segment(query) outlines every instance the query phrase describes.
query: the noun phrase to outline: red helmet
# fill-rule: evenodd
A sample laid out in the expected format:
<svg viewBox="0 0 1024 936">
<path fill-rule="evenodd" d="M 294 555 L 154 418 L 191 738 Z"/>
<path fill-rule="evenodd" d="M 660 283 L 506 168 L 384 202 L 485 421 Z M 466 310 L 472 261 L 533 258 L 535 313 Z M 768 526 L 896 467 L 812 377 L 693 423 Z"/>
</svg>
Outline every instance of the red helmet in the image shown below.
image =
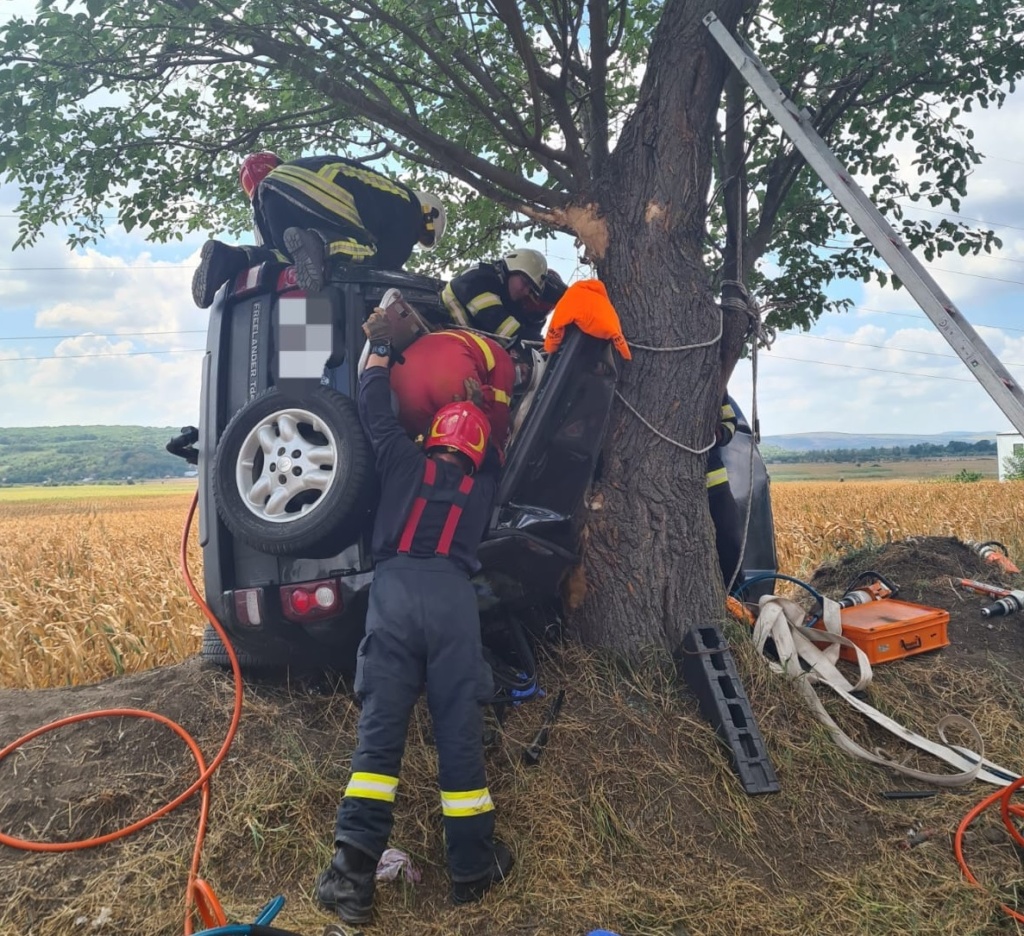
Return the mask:
<svg viewBox="0 0 1024 936">
<path fill-rule="evenodd" d="M 248 198 L 252 199 L 260 182 L 275 168 L 281 164 L 281 160 L 274 152 L 262 151 L 247 156 L 242 162 L 239 175 L 241 185 Z"/>
<path fill-rule="evenodd" d="M 467 401 L 449 403 L 436 412 L 425 445 L 425 449 L 443 447 L 460 452 L 470 459 L 475 469 L 479 469 L 484 460 L 491 429 L 488 419 L 476 405 Z"/>
</svg>

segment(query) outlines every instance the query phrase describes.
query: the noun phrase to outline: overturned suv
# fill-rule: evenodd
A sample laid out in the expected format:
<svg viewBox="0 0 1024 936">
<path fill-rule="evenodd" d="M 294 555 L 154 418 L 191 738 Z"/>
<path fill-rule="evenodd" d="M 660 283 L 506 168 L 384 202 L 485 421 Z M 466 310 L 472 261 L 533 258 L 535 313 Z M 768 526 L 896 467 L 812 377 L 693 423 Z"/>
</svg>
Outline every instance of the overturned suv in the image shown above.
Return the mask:
<svg viewBox="0 0 1024 936">
<path fill-rule="evenodd" d="M 365 345 L 361 324 L 392 287 L 429 321 L 444 323 L 439 281 L 419 275 L 350 267 L 337 271 L 323 292 L 308 295 L 297 289 L 292 268 L 265 266 L 242 273 L 220 291 L 212 307 L 202 374 L 200 427 L 186 429 L 167 448 L 198 463 L 200 537 L 207 604 L 227 632 L 244 668 L 252 670 L 284 667 L 349 670 L 363 631 L 373 567 L 369 546 L 377 488 L 372 451 L 359 422 L 356 398 L 360 355 Z M 563 577 L 577 563 L 585 493 L 597 470 L 618 374 L 611 344 L 571 328 L 558 352 L 546 357 L 535 350 L 530 387 L 513 401 L 512 433 L 491 524 L 478 552 L 482 568 L 474 579 L 486 627 L 556 602 Z M 748 572 L 776 569 L 767 475 L 743 419 L 728 450 L 730 475 L 742 515 L 753 496 L 751 527 L 744 566 Z M 202 655 L 216 663 L 227 659 L 214 630 L 207 628 Z"/>
</svg>

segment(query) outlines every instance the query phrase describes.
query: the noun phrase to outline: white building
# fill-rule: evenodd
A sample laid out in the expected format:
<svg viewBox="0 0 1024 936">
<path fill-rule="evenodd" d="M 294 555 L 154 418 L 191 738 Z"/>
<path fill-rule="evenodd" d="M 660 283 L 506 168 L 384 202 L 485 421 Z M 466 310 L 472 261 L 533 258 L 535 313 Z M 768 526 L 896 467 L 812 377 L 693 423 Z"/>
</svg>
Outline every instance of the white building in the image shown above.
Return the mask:
<svg viewBox="0 0 1024 936">
<path fill-rule="evenodd" d="M 998 476 L 1000 481 L 1005 480 L 1005 469 L 1004 460 L 1008 457 L 1024 452 L 1024 437 L 1018 432 L 1003 432 L 996 435 L 998 467 Z"/>
</svg>

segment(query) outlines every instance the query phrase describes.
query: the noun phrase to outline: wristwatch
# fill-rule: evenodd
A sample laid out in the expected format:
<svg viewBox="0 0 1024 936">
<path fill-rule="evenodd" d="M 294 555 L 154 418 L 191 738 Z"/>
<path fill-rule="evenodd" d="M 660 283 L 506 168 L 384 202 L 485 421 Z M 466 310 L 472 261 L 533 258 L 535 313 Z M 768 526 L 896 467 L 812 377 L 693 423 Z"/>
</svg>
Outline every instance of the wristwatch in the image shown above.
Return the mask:
<svg viewBox="0 0 1024 936">
<path fill-rule="evenodd" d="M 390 339 L 378 338 L 371 343 L 370 350 L 370 354 L 390 358 L 392 351 Z"/>
</svg>

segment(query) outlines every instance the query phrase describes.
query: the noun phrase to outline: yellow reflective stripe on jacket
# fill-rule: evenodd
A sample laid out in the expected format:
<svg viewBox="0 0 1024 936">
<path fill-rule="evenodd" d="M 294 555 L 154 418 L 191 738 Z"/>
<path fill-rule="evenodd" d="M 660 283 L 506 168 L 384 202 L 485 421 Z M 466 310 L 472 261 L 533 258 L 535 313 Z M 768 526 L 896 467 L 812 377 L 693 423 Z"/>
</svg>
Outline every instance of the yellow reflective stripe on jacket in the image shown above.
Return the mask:
<svg viewBox="0 0 1024 936">
<path fill-rule="evenodd" d="M 482 311 L 489 308 L 502 305 L 501 299 L 497 294 L 486 292 L 473 297 L 468 304 L 468 309 L 471 314 L 477 315 Z"/>
<path fill-rule="evenodd" d="M 352 239 L 344 239 L 342 240 L 336 240 L 328 244 L 327 251 L 328 256 L 333 256 L 341 254 L 354 258 L 362 259 L 376 255 L 376 246 L 364 244 Z"/>
<path fill-rule="evenodd" d="M 508 394 L 499 389 L 491 387 L 492 389 L 495 401 L 506 405 L 510 405 L 510 398 Z"/>
<path fill-rule="evenodd" d="M 731 404 L 726 403 L 721 406 L 720 417 L 722 421 L 735 420 L 736 418 L 736 413 Z"/>
<path fill-rule="evenodd" d="M 443 289 L 441 295 L 442 301 L 450 313 L 454 321 L 468 328 L 471 324 L 466 310 L 455 295 L 449 283 Z"/>
<path fill-rule="evenodd" d="M 488 373 L 491 373 L 495 367 L 495 359 L 492 350 L 485 340 L 480 336 L 472 332 L 467 332 L 466 337 L 470 338 L 478 345 L 484 356 Z"/>
<path fill-rule="evenodd" d="M 451 817 L 462 817 L 482 814 L 493 810 L 494 806 L 487 788 L 477 790 L 461 792 L 449 792 L 441 791 L 440 795 L 443 815 Z"/>
<path fill-rule="evenodd" d="M 471 340 L 477 344 L 484 356 L 488 375 L 494 370 L 496 362 L 491 348 L 482 337 L 471 331 L 461 332 L 452 331 L 448 333 L 458 338 L 464 343 L 468 345 Z"/>
<path fill-rule="evenodd" d="M 352 196 L 348 190 L 334 184 L 324 175 L 324 171 L 315 172 L 295 166 L 285 164 L 275 168 L 271 174 L 271 179 L 281 181 L 292 187 L 321 206 L 343 218 L 348 222 L 360 228 L 365 228 Z"/>
<path fill-rule="evenodd" d="M 399 781 L 397 777 L 365 772 L 353 772 L 344 794 L 345 797 L 354 797 L 394 802 Z"/>
<path fill-rule="evenodd" d="M 401 196 L 407 201 L 411 201 L 411 197 L 407 190 L 401 187 L 390 179 L 376 172 L 371 170 L 342 163 L 334 163 L 323 166 L 317 173 L 332 182 L 339 174 L 354 179 L 366 185 L 388 193 Z"/>
<path fill-rule="evenodd" d="M 709 488 L 728 482 L 728 477 L 726 468 L 722 467 L 714 470 L 708 471 L 706 476 L 707 480 L 706 485 Z"/>
<path fill-rule="evenodd" d="M 514 316 L 509 316 L 500 324 L 495 333 L 500 337 L 512 337 L 518 331 L 520 324 Z"/>
</svg>

